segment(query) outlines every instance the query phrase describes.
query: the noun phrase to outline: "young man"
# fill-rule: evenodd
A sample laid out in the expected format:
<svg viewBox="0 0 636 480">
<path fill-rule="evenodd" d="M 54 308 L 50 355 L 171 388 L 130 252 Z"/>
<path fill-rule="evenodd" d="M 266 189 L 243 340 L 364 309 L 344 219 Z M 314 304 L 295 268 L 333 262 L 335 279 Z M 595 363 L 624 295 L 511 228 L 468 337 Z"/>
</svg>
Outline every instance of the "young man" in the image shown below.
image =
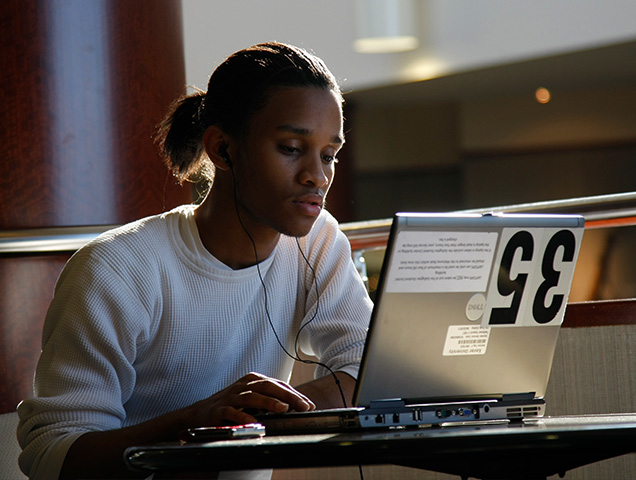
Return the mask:
<svg viewBox="0 0 636 480">
<path fill-rule="evenodd" d="M 115 478 L 135 475 L 126 470 L 121 457 L 127 445 L 176 440 L 180 431 L 191 427 L 248 423 L 256 420 L 249 412 L 264 410 L 278 412 L 340 406 L 352 395 L 372 305 L 352 262 L 349 243 L 325 208 L 325 199 L 334 176 L 336 156 L 343 143 L 342 95 L 332 75 L 319 58 L 289 45 L 268 42 L 237 52 L 220 65 L 210 78 L 208 90 L 179 100 L 160 128 L 160 144 L 169 168 L 183 180 L 201 171 L 208 172 L 212 186 L 201 205 L 185 205 L 167 213 L 144 219 L 106 233 L 75 254 L 60 277 L 44 328 L 43 350 L 36 374 L 34 398 L 21 402 L 18 435 L 23 448 L 20 467 L 32 478 Z M 315 380 L 293 389 L 288 383 L 298 350 L 319 357 Z"/>
</svg>

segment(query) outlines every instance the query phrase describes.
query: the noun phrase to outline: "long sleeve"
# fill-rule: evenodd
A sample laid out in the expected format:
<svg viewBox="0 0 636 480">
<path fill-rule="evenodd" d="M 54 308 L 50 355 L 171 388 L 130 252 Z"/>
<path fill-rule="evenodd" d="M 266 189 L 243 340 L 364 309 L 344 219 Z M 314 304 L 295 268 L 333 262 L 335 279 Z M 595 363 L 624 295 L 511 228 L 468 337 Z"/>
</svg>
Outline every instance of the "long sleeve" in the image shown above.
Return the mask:
<svg viewBox="0 0 636 480">
<path fill-rule="evenodd" d="M 365 287 L 351 259 L 351 251 L 349 242 L 332 217 L 327 216 L 322 225 L 313 232 L 314 238 L 310 236 L 299 241 L 300 248 L 307 251 L 306 258 L 299 259 L 299 265 L 304 268 L 306 299 L 305 315 L 300 340 L 303 351 L 316 356 L 333 371 L 344 371 L 356 379 L 362 355 L 372 308 L 372 304 Z M 326 375 L 328 371 L 320 365 L 315 372 L 316 378 Z"/>
<path fill-rule="evenodd" d="M 136 295 L 131 294 L 130 288 L 103 261 L 82 252 L 70 262 L 59 281 L 54 301 L 49 308 L 43 334 L 43 349 L 34 381 L 34 399 L 23 402 L 19 408 L 20 416 L 27 420 L 20 426 L 19 437 L 24 450 L 20 458 L 21 467 L 34 478 L 52 478 L 52 472 L 58 471 L 69 447 L 83 432 L 120 428 L 126 420 L 125 404 L 133 393 L 136 381 L 135 360 L 137 356 L 137 346 L 147 339 L 149 313 Z"/>
</svg>

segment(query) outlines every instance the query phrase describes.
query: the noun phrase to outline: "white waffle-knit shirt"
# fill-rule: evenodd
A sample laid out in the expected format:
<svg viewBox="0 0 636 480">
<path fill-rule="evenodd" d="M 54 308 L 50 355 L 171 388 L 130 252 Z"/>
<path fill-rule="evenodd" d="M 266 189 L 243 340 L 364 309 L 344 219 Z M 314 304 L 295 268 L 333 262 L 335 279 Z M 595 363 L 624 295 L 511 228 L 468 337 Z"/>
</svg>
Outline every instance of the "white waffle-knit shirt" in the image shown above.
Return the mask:
<svg viewBox="0 0 636 480">
<path fill-rule="evenodd" d="M 188 204 L 161 215 L 149 217 L 103 234 L 76 253 L 61 274 L 45 321 L 42 352 L 34 381 L 34 397 L 20 403 L 18 437 L 23 449 L 19 465 L 32 480 L 57 478 L 68 448 L 82 433 L 120 428 L 139 423 L 191 404 L 212 395 L 253 370 L 288 382 L 294 362 L 280 348 L 266 314 L 265 302 L 275 332 L 291 353 L 301 324 L 311 321 L 298 338 L 301 351 L 315 355 L 332 369 L 356 376 L 366 335 L 372 304 L 351 259 L 350 245 L 330 213 L 323 211 L 308 236 L 299 239 L 299 245 L 317 274 L 317 280 L 300 253 L 296 239 L 282 235 L 273 253 L 258 265 L 265 289 L 255 266 L 234 271 L 217 260 L 202 245 L 194 218 L 195 207 Z M 315 377 L 326 375 L 327 371 L 319 367 Z"/>
</svg>

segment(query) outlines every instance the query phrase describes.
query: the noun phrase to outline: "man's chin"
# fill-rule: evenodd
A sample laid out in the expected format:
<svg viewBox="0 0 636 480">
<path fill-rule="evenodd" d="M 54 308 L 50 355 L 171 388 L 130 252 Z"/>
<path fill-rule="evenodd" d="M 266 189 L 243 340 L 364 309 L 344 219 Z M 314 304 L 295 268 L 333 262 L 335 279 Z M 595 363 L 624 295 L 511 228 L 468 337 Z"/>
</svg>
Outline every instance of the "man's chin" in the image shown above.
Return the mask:
<svg viewBox="0 0 636 480">
<path fill-rule="evenodd" d="M 287 226 L 280 230 L 279 231 L 284 235 L 297 238 L 301 238 L 307 235 L 311 230 L 314 224 L 316 219 L 314 217 L 311 221 L 303 222 L 302 224 L 298 223 L 292 226 Z"/>
</svg>

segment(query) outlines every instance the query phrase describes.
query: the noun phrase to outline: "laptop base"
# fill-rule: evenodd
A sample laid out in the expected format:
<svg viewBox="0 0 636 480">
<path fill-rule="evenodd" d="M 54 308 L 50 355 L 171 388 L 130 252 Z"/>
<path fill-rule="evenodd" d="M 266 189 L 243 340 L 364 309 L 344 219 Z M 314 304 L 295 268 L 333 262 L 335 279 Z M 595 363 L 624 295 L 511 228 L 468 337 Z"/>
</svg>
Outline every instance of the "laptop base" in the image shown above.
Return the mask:
<svg viewBox="0 0 636 480">
<path fill-rule="evenodd" d="M 401 428 L 437 425 L 458 422 L 467 423 L 489 421 L 520 421 L 530 418 L 538 418 L 544 416 L 545 404 L 543 399 L 529 399 L 522 402 L 516 399 L 503 398 L 456 402 L 408 404 L 401 400 L 385 400 L 371 403 L 369 408 L 353 408 L 333 409 L 309 412 L 290 412 L 283 414 L 266 414 L 257 416 L 258 421 L 265 426 L 267 434 L 287 434 L 337 432 L 378 428 Z"/>
</svg>

